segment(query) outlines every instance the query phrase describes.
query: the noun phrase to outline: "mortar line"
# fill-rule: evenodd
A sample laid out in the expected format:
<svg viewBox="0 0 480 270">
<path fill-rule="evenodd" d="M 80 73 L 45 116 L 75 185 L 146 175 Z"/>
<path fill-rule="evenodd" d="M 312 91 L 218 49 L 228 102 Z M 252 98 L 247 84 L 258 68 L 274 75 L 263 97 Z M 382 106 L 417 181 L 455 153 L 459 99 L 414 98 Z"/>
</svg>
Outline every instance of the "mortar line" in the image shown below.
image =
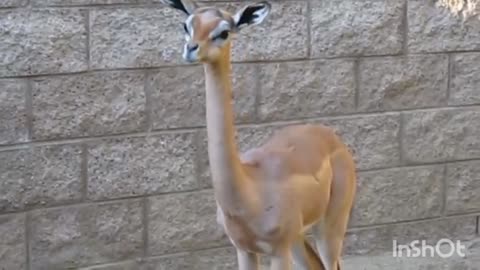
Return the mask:
<svg viewBox="0 0 480 270">
<path fill-rule="evenodd" d="M 27 210 L 24 214 L 25 221 L 24 226 L 25 239 L 26 265 L 26 270 L 30 270 L 31 268 L 31 259 L 30 244 L 31 236 L 30 227 L 31 219 L 30 214 Z"/>
<path fill-rule="evenodd" d="M 146 194 L 129 196 L 110 198 L 95 199 L 82 202 L 78 201 L 73 201 L 63 202 L 55 204 L 51 204 L 47 206 L 34 206 L 19 210 L 7 211 L 0 213 L 0 217 L 1 216 L 16 214 L 22 213 L 27 211 L 50 210 L 73 207 L 78 207 L 94 205 L 100 205 L 120 203 L 128 201 L 138 200 L 142 200 L 144 198 L 152 198 L 152 197 L 176 195 L 189 194 L 200 192 L 213 191 L 212 187 L 208 187 L 206 188 L 189 189 L 178 191 L 158 192 Z"/>
<path fill-rule="evenodd" d="M 402 43 L 403 49 L 402 47 L 404 56 L 405 55 L 408 55 L 408 39 L 409 31 L 408 12 L 408 0 L 404 0 L 404 6 L 402 22 L 403 28 L 404 28 L 402 34 L 403 32 L 403 45 Z"/>
<path fill-rule="evenodd" d="M 405 126 L 404 128 L 405 122 L 405 117 L 403 113 L 400 113 L 399 118 L 399 130 L 397 138 L 399 146 L 398 144 L 398 147 L 400 164 L 405 165 L 403 164 L 407 164 L 406 159 L 405 161 L 404 148 L 403 135 L 405 131 Z"/>
<path fill-rule="evenodd" d="M 477 216 L 476 223 L 476 234 L 479 235 L 480 235 L 480 216 Z"/>
<path fill-rule="evenodd" d="M 475 217 L 480 213 L 478 212 L 474 212 L 470 213 L 467 213 L 455 214 L 444 216 L 440 216 L 421 218 L 406 220 L 395 221 L 378 223 L 361 225 L 355 225 L 351 227 L 348 228 L 348 231 L 354 231 L 379 228 L 387 226 L 405 225 L 419 223 L 434 221 L 439 221 L 458 218 L 469 217 Z"/>
<path fill-rule="evenodd" d="M 446 216 L 448 215 L 447 210 L 447 200 L 448 188 L 447 169 L 447 164 L 444 164 L 443 172 L 442 187 L 443 185 L 442 194 L 442 216 Z"/>
<path fill-rule="evenodd" d="M 453 71 L 454 66 L 453 63 L 453 57 L 451 53 L 448 53 L 447 56 L 448 60 L 447 67 L 447 85 L 446 102 L 447 106 L 450 102 L 451 91 L 452 77 L 454 72 Z"/>
<path fill-rule="evenodd" d="M 255 64 L 254 67 L 255 73 L 254 77 L 255 81 L 254 87 L 255 86 L 254 114 L 253 121 L 255 123 L 260 123 L 261 121 L 261 105 L 263 88 L 262 86 L 261 79 L 260 75 L 261 71 L 260 65 Z"/>
<path fill-rule="evenodd" d="M 260 121 L 257 123 L 248 123 L 244 122 L 236 124 L 236 128 L 252 128 L 271 127 L 310 122 L 317 122 L 337 120 L 351 120 L 355 118 L 364 117 L 394 116 L 400 113 L 421 113 L 444 110 L 470 110 L 480 108 L 479 104 L 462 104 L 440 107 L 429 107 L 393 110 L 387 111 L 375 111 L 331 114 L 325 114 L 321 116 L 307 117 L 270 121 Z M 199 130 L 203 130 L 207 127 L 203 126 L 177 127 L 178 128 L 159 129 L 149 132 L 142 131 L 122 133 L 97 135 L 71 138 L 53 138 L 24 143 L 16 143 L 4 146 L 0 146 L 0 151 L 23 149 L 33 146 L 68 144 L 114 139 L 136 137 L 144 137 L 148 135 L 162 135 L 178 133 L 191 133 Z"/>
<path fill-rule="evenodd" d="M 164 69 L 180 67 L 191 67 L 201 65 L 199 64 L 188 64 L 177 63 L 173 64 L 162 64 L 157 66 L 141 67 L 132 67 L 92 68 L 89 70 L 83 70 L 68 72 L 47 73 L 33 74 L 26 74 L 3 76 L 0 77 L 2 79 L 9 79 L 32 78 L 43 77 L 47 76 L 52 77 L 57 76 L 76 75 L 95 72 L 135 71 L 152 70 L 158 71 Z M 309 62 L 325 60 L 348 60 L 353 61 L 357 58 L 362 59 L 375 59 L 389 57 L 405 57 L 401 54 L 380 54 L 376 55 L 355 55 L 343 56 L 321 57 L 313 57 L 309 58 L 301 57 L 297 58 L 281 59 L 246 60 L 232 61 L 232 64 L 247 64 L 256 63 L 265 64 L 288 63 Z M 426 55 L 424 56 L 433 55 L 444 55 L 447 53 L 480 53 L 480 50 L 459 50 L 455 51 L 429 52 L 409 53 L 410 56 Z"/>
<path fill-rule="evenodd" d="M 152 102 L 152 92 L 151 94 L 152 88 L 150 83 L 150 79 L 152 75 L 153 76 L 149 70 L 145 70 L 143 73 L 145 77 L 144 78 L 144 84 L 145 104 L 145 130 L 147 130 L 147 133 L 151 132 L 151 131 L 153 127 L 153 106 L 151 102 Z"/>
<path fill-rule="evenodd" d="M 198 188 L 202 188 L 203 187 L 202 178 L 202 169 L 201 162 L 202 158 L 201 153 L 203 149 L 202 144 L 202 140 L 201 131 L 197 131 L 194 135 L 194 145 L 196 149 L 194 156 L 194 171 L 196 178 L 196 183 Z"/>
<path fill-rule="evenodd" d="M 81 200 L 86 201 L 88 198 L 88 147 L 87 143 L 83 143 L 81 146 L 82 151 L 81 154 L 81 190 L 82 196 Z"/>
<path fill-rule="evenodd" d="M 148 221 L 149 205 L 149 201 L 147 197 L 143 197 L 142 202 L 142 210 L 143 230 L 142 234 L 143 242 L 142 253 L 143 251 L 143 256 L 146 257 L 148 256 L 148 249 L 149 241 L 148 234 L 149 236 L 148 230 L 149 226 Z"/>
<path fill-rule="evenodd" d="M 353 66 L 355 88 L 354 91 L 355 91 L 354 96 L 355 101 L 354 99 L 355 112 L 359 111 L 360 103 L 360 93 L 361 89 L 360 84 L 361 80 L 360 65 L 361 60 L 362 59 L 358 58 L 354 61 Z"/>
<path fill-rule="evenodd" d="M 306 2 L 307 12 L 306 10 L 307 29 L 306 41 L 307 49 L 307 58 L 311 58 L 312 56 L 312 45 L 311 28 L 312 20 L 311 11 L 312 5 L 310 0 L 307 0 Z"/>
<path fill-rule="evenodd" d="M 33 140 L 33 101 L 32 92 L 33 90 L 32 81 L 27 79 L 25 82 L 26 83 L 25 98 L 26 119 L 27 137 L 27 141 L 30 142 Z"/>
<path fill-rule="evenodd" d="M 91 46 L 90 41 L 90 9 L 86 9 L 85 12 L 85 21 L 86 39 L 86 56 L 87 66 L 87 70 L 90 70 L 91 66 L 90 55 L 90 50 Z"/>
</svg>

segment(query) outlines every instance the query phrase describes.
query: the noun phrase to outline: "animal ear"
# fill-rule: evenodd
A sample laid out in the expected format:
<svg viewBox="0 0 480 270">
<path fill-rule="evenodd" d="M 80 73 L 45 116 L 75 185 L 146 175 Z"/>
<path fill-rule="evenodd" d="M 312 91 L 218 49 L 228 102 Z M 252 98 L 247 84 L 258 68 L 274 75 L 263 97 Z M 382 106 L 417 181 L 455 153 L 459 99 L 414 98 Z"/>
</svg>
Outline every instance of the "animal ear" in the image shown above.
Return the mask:
<svg viewBox="0 0 480 270">
<path fill-rule="evenodd" d="M 233 17 L 236 29 L 240 29 L 247 26 L 256 25 L 262 23 L 267 16 L 270 12 L 271 8 L 271 4 L 265 1 L 245 6 L 238 11 Z"/>
<path fill-rule="evenodd" d="M 161 2 L 168 5 L 173 8 L 177 9 L 183 12 L 188 15 L 192 14 L 197 7 L 197 4 L 192 0 L 161 0 Z"/>
</svg>

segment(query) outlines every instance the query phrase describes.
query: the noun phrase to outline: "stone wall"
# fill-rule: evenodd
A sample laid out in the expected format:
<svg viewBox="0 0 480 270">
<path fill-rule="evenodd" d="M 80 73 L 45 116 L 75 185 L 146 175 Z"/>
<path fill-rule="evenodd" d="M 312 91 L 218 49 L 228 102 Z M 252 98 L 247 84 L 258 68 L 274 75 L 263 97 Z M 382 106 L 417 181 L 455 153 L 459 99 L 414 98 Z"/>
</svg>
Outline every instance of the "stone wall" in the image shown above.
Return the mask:
<svg viewBox="0 0 480 270">
<path fill-rule="evenodd" d="M 0 270 L 118 269 L 236 269 L 231 246 L 215 224 L 215 208 L 206 159 L 203 75 L 201 67 L 186 65 L 181 59 L 183 40 L 180 14 L 165 7 L 156 0 L 0 0 Z M 393 238 L 404 244 L 414 239 L 426 239 L 433 243 L 443 237 L 467 241 L 479 233 L 480 202 L 480 18 L 474 17 L 464 21 L 424 0 L 350 0 L 310 1 L 273 1 L 273 11 L 266 23 L 239 35 L 233 49 L 235 98 L 239 141 L 242 151 L 260 143 L 276 128 L 295 122 L 320 122 L 335 128 L 354 150 L 359 172 L 357 197 L 344 250 L 345 256 L 362 255 L 373 256 L 391 249 Z M 216 1 L 217 5 L 234 11 L 240 1 L 229 3 Z"/>
</svg>

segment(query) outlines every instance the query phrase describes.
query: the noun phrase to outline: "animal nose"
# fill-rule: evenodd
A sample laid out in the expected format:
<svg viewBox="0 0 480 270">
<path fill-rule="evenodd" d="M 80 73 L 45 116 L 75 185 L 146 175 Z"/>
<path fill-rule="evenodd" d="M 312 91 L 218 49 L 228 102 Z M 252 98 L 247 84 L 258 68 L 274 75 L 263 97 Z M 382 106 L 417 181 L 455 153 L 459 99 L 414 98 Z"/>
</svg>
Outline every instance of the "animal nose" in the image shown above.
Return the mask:
<svg viewBox="0 0 480 270">
<path fill-rule="evenodd" d="M 198 49 L 198 44 L 188 44 L 187 47 L 188 51 L 190 51 L 190 52 L 194 51 Z"/>
</svg>

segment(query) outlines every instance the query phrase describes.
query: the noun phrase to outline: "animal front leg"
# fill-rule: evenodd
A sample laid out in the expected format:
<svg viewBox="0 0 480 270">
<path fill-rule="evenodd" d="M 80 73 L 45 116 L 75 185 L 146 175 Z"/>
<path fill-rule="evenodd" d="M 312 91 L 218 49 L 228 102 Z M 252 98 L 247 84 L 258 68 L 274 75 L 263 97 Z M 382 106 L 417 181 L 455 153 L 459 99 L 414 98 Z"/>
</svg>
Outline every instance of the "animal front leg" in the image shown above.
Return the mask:
<svg viewBox="0 0 480 270">
<path fill-rule="evenodd" d="M 259 270 L 259 265 L 258 258 L 257 254 L 248 252 L 240 249 L 237 249 L 237 258 L 239 270 Z"/>
<path fill-rule="evenodd" d="M 270 270 L 292 270 L 292 258 L 291 254 L 290 249 L 286 249 L 281 252 L 272 256 L 271 261 Z"/>
</svg>

